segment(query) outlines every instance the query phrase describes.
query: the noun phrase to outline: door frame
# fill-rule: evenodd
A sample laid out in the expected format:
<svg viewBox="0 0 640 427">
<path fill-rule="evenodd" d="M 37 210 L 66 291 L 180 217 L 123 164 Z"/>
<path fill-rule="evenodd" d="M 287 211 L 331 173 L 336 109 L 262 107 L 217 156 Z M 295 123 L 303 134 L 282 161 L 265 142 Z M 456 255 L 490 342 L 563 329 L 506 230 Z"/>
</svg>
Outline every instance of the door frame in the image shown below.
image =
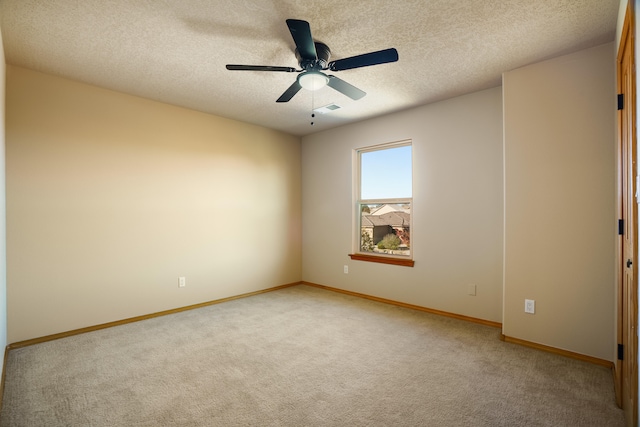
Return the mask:
<svg viewBox="0 0 640 427">
<path fill-rule="evenodd" d="M 619 237 L 617 259 L 617 303 L 616 336 L 618 346 L 622 345 L 622 355 L 618 349 L 619 356 L 615 363 L 615 379 L 616 401 L 620 407 L 624 409 L 628 425 L 637 426 L 638 410 L 638 368 L 637 338 L 638 316 L 637 311 L 638 297 L 637 262 L 638 242 L 636 182 L 637 168 L 636 105 L 635 46 L 635 19 L 633 1 L 629 1 L 625 15 L 622 34 L 618 51 L 616 65 L 616 77 L 618 93 L 624 97 L 622 108 L 618 111 L 617 163 L 617 208 L 618 218 L 622 219 L 624 226 Z M 629 54 L 628 69 L 623 68 L 627 49 Z M 627 271 L 632 267 L 630 285 L 627 283 Z M 628 75 L 629 87 L 625 85 L 625 75 Z M 628 384 L 629 391 L 625 391 L 625 383 Z M 633 264 L 629 267 L 627 260 Z M 632 191 L 625 191 L 628 187 Z"/>
</svg>

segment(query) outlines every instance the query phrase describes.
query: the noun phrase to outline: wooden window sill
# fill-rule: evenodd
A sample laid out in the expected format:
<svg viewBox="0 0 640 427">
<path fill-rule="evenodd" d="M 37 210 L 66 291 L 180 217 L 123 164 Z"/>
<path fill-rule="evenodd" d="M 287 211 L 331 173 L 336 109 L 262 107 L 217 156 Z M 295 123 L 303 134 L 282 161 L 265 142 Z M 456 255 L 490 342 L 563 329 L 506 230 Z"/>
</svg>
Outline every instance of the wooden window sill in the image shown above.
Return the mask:
<svg viewBox="0 0 640 427">
<path fill-rule="evenodd" d="M 409 259 L 403 259 L 387 257 L 371 255 L 359 254 L 349 254 L 349 257 L 353 260 L 381 263 L 388 264 L 410 267 L 414 267 L 414 261 Z"/>
</svg>

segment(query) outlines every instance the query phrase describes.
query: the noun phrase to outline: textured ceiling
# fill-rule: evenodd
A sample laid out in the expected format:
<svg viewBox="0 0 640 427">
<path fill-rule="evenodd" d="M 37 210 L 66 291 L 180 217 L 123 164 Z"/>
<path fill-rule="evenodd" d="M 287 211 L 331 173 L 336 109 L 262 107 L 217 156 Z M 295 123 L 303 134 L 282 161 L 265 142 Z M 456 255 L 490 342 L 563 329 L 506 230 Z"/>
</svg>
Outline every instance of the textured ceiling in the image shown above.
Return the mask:
<svg viewBox="0 0 640 427">
<path fill-rule="evenodd" d="M 0 20 L 7 63 L 155 100 L 277 129 L 295 135 L 301 135 L 499 85 L 502 72 L 556 56 L 614 40 L 619 0 L 359 0 L 45 0 L 0 0 Z M 227 71 L 224 64 L 276 65 L 299 68 L 294 55 L 295 45 L 284 20 L 291 18 L 309 21 L 313 38 L 330 46 L 333 60 L 393 47 L 399 51 L 399 62 L 331 73 L 367 92 L 364 98 L 354 101 L 328 87 L 314 93 L 302 90 L 288 103 L 274 102 L 294 81 L 296 73 Z M 327 114 L 317 114 L 311 126 L 311 109 L 333 103 L 343 108 Z"/>
</svg>

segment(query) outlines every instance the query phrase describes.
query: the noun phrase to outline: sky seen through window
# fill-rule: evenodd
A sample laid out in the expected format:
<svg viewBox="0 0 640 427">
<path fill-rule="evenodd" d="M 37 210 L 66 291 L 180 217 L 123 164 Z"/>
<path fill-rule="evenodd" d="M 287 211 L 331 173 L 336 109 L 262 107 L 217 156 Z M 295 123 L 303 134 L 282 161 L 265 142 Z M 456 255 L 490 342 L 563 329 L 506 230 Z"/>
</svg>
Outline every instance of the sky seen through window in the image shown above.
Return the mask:
<svg viewBox="0 0 640 427">
<path fill-rule="evenodd" d="M 376 199 L 401 198 L 412 198 L 412 178 L 411 145 L 392 148 L 363 152 L 361 152 L 361 199 L 365 200 Z"/>
</svg>

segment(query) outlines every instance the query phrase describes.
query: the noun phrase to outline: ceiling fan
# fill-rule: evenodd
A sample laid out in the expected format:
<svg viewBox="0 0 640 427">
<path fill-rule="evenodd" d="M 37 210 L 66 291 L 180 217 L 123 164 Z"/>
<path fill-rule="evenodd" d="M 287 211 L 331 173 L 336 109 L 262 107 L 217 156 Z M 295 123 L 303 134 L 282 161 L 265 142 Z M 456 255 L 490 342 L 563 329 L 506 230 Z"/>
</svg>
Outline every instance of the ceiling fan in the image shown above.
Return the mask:
<svg viewBox="0 0 640 427">
<path fill-rule="evenodd" d="M 287 102 L 302 88 L 309 90 L 316 90 L 328 86 L 355 100 L 365 97 L 365 92 L 337 77 L 321 72 L 329 70 L 334 72 L 398 61 L 398 51 L 394 48 L 377 51 L 329 62 L 331 51 L 327 45 L 313 40 L 309 23 L 303 20 L 287 19 L 287 24 L 296 46 L 295 54 L 301 69 L 296 69 L 292 67 L 245 65 L 226 64 L 228 70 L 267 71 L 280 72 L 293 72 L 300 73 L 294 83 L 278 98 L 276 102 Z"/>
</svg>

